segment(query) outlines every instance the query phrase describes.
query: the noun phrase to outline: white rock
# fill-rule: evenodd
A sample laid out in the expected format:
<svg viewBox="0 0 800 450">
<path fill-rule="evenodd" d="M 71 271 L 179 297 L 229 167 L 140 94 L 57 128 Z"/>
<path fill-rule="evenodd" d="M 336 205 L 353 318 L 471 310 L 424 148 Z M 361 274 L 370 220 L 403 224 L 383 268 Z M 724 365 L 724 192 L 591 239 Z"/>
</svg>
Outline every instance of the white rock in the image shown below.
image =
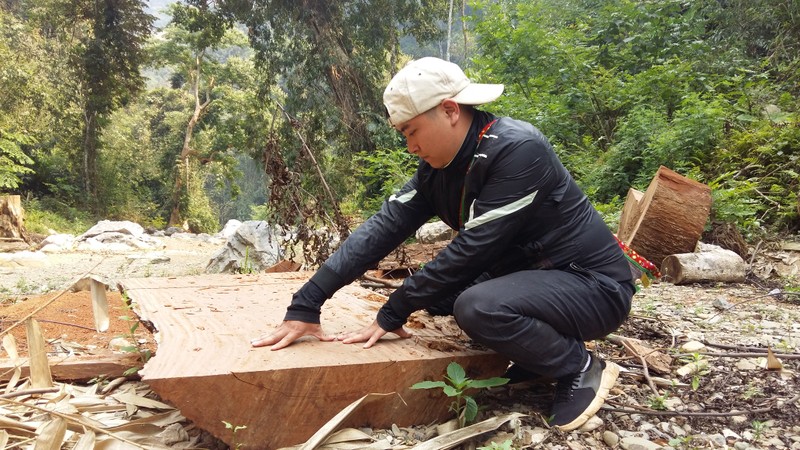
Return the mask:
<svg viewBox="0 0 800 450">
<path fill-rule="evenodd" d="M 416 233 L 416 237 L 419 242 L 428 244 L 443 241 L 450 241 L 455 235 L 457 233 L 442 221 L 430 223 L 425 224 L 418 229 Z"/>
<path fill-rule="evenodd" d="M 698 352 L 707 348 L 702 342 L 696 341 L 689 341 L 682 345 L 681 348 L 684 352 L 691 353 Z"/>
<path fill-rule="evenodd" d="M 603 425 L 604 421 L 595 415 L 589 419 L 579 428 L 578 432 L 588 432 L 593 431 Z"/>
<path fill-rule="evenodd" d="M 636 437 L 625 437 L 620 442 L 620 447 L 626 450 L 658 450 L 662 448 L 662 446 L 656 443 L 652 442 L 647 439 Z"/>
<path fill-rule="evenodd" d="M 607 430 L 603 432 L 603 440 L 606 444 L 608 446 L 612 448 L 616 447 L 620 440 L 619 436 L 613 432 Z"/>
</svg>

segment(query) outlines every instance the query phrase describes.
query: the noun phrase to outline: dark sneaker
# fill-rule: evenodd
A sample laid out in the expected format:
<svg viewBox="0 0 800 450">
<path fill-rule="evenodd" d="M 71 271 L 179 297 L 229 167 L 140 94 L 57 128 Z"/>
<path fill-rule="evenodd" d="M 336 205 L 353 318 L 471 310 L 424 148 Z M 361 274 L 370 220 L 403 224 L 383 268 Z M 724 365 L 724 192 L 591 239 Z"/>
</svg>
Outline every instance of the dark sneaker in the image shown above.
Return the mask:
<svg viewBox="0 0 800 450">
<path fill-rule="evenodd" d="M 581 426 L 600 409 L 608 395 L 610 389 L 614 384 L 619 374 L 619 367 L 611 362 L 607 363 L 589 353 L 591 360 L 589 368 L 584 372 L 564 377 L 558 380 L 549 423 L 562 431 L 571 431 Z"/>
</svg>

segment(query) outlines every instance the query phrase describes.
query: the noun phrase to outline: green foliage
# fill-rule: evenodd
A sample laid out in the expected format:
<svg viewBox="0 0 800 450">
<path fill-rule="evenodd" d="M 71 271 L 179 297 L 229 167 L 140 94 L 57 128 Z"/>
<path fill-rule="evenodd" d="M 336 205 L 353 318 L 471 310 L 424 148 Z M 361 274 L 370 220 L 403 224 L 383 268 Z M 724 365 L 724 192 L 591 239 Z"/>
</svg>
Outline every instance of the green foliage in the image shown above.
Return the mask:
<svg viewBox="0 0 800 450">
<path fill-rule="evenodd" d="M 364 186 L 360 203 L 366 216 L 378 210 L 382 202 L 391 195 L 397 192 L 412 176 L 418 164 L 418 159 L 403 148 L 391 149 L 380 148 L 369 152 L 361 152 L 355 155 L 354 161 L 359 168 L 359 174 Z"/>
<path fill-rule="evenodd" d="M 444 377 L 447 382 L 441 381 L 424 381 L 416 383 L 410 389 L 432 389 L 441 388 L 444 393 L 447 397 L 455 397 L 449 409 L 455 413 L 460 427 L 474 420 L 478 411 L 478 406 L 473 397 L 465 394 L 468 389 L 477 389 L 494 387 L 506 384 L 510 380 L 506 378 L 494 377 L 489 379 L 475 380 L 468 378 L 462 366 L 454 361 L 447 366 L 447 375 Z"/>
<path fill-rule="evenodd" d="M 478 450 L 513 450 L 514 448 L 512 440 L 508 439 L 501 443 L 497 443 L 492 441 L 489 446 L 478 447 Z"/>
<path fill-rule="evenodd" d="M 31 168 L 27 166 L 33 163 L 32 159 L 21 150 L 21 145 L 31 144 L 35 141 L 30 137 L 22 134 L 8 132 L 0 129 L 0 191 L 15 189 L 19 186 L 22 175 L 33 172 Z"/>
<path fill-rule="evenodd" d="M 42 200 L 34 198 L 27 200 L 23 199 L 23 207 L 25 211 L 25 227 L 27 231 L 44 235 L 48 235 L 53 231 L 59 233 L 79 235 L 91 228 L 95 223 L 87 212 L 60 202 L 56 198 L 49 197 Z"/>
</svg>

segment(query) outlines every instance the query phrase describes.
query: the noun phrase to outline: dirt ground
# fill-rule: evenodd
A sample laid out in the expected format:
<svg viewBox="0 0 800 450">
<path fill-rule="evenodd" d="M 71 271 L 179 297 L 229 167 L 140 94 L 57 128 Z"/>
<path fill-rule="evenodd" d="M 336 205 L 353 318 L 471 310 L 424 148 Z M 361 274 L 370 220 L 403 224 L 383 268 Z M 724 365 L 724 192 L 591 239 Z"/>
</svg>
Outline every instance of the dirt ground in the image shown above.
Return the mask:
<svg viewBox="0 0 800 450">
<path fill-rule="evenodd" d="M 646 346 L 671 357 L 664 374 L 657 371 L 618 343 L 608 339 L 590 343 L 595 352 L 623 367 L 619 381 L 598 417 L 602 419 L 600 428 L 563 434 L 542 427 L 552 394 L 552 385 L 498 388 L 477 398 L 481 408 L 478 421 L 512 412 L 528 414 L 516 428 L 483 435 L 477 446 L 513 440 L 516 448 L 544 448 L 553 450 L 607 448 L 648 448 L 619 443 L 638 436 L 655 445 L 670 448 L 800 449 L 800 389 L 800 298 L 795 291 L 785 289 L 786 280 L 751 278 L 747 284 L 699 284 L 682 287 L 660 282 L 641 290 L 635 297 L 631 317 L 616 334 L 631 339 L 638 339 Z M 113 339 L 129 334 L 131 322 L 120 317 L 131 316 L 114 287 L 121 278 L 193 275 L 202 273 L 208 260 L 223 244 L 169 238 L 157 249 L 120 254 L 53 254 L 37 267 L 0 267 L 0 318 L 3 330 L 61 293 L 60 297 L 35 315 L 53 349 L 67 352 L 109 348 Z M 111 329 L 103 334 L 94 330 L 89 291 L 64 292 L 77 280 L 88 275 L 98 276 L 113 287 L 109 293 Z M 373 440 L 393 443 L 386 448 L 412 448 L 411 444 L 430 438 L 432 424 L 422 424 L 418 427 L 387 430 L 371 430 Z M 382 264 L 383 274 L 402 279 L 402 267 L 417 267 L 438 250 L 430 247 L 411 247 L 404 255 Z M 701 371 L 683 375 L 679 368 L 702 359 L 708 364 Z M 135 338 L 141 345 L 154 345 L 146 328 L 138 327 Z M 783 367 L 779 369 L 767 369 L 767 348 L 775 354 Z M 386 294 L 393 289 L 365 279 L 364 284 Z M 23 327 L 12 331 L 20 347 L 24 347 Z M 680 351 L 681 346 L 698 342 L 704 345 L 700 350 Z M 207 443 L 192 448 L 223 448 Z"/>
</svg>

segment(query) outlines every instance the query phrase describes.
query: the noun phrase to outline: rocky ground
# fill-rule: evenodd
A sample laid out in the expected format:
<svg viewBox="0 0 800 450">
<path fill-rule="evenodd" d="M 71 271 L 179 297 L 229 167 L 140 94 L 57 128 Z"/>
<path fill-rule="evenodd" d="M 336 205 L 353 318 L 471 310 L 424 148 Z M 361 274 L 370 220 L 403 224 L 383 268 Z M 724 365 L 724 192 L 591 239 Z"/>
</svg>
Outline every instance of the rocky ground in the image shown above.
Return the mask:
<svg viewBox="0 0 800 450">
<path fill-rule="evenodd" d="M 476 421 L 501 417 L 500 426 L 465 441 L 426 448 L 549 449 L 584 449 L 607 448 L 642 449 L 673 448 L 800 449 L 800 373 L 800 298 L 797 279 L 776 277 L 775 264 L 796 265 L 799 253 L 762 252 L 753 262 L 754 274 L 748 283 L 680 286 L 659 282 L 641 290 L 635 298 L 631 317 L 613 337 L 591 343 L 595 352 L 624 369 L 604 408 L 583 429 L 564 434 L 547 428 L 544 421 L 554 387 L 543 384 L 505 386 L 473 393 L 481 409 Z M 225 240 L 188 237 L 158 237 L 156 247 L 126 252 L 81 252 L 51 253 L 22 264 L 0 259 L 0 301 L 13 304 L 35 295 L 67 289 L 74 281 L 88 274 L 97 275 L 111 283 L 119 278 L 175 276 L 203 273 L 208 260 L 220 249 Z M 385 430 L 362 430 L 358 437 L 329 448 L 413 448 L 435 437 L 437 424 L 421 424 L 416 427 Z M 172 441 L 171 448 L 222 448 L 220 443 L 208 437 Z M 146 386 L 136 385 L 131 392 L 146 393 Z M 513 412 L 524 414 L 512 419 L 506 415 Z M 180 423 L 184 430 L 191 430 L 191 424 Z"/>
</svg>

